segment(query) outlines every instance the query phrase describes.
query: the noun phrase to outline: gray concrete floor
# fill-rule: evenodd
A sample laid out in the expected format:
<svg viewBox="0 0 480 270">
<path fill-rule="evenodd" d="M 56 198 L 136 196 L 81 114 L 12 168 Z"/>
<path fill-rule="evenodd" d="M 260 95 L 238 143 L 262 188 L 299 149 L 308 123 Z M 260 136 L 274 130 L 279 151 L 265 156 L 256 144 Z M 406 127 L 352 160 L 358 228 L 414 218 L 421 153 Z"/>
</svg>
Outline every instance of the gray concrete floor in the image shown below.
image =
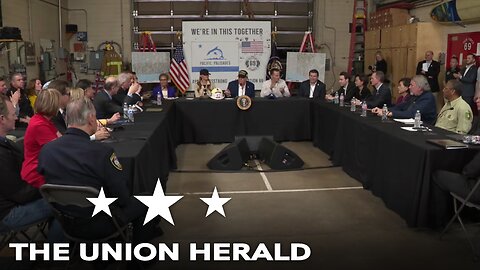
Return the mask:
<svg viewBox="0 0 480 270">
<path fill-rule="evenodd" d="M 178 166 L 180 170 L 206 170 L 202 173 L 172 173 L 168 183 L 168 193 L 185 195 L 183 199 L 170 208 L 176 225 L 161 222 L 165 233 L 158 241 L 165 243 L 181 243 L 182 259 L 188 259 L 188 243 L 249 243 L 253 249 L 260 243 L 265 243 L 271 247 L 276 243 L 283 243 L 285 248 L 289 248 L 290 243 L 306 243 L 311 249 L 312 254 L 308 260 L 301 262 L 184 262 L 167 263 L 173 269 L 379 269 L 480 269 L 480 263 L 474 263 L 471 250 L 457 226 L 441 241 L 438 232 L 408 228 L 405 223 L 398 215 L 386 208 L 381 200 L 362 188 L 360 184 L 337 167 L 333 168 L 287 172 L 265 173 L 266 180 L 258 173 L 209 173 L 206 165 L 207 161 L 226 145 L 182 145 L 177 148 Z M 312 146 L 310 142 L 290 142 L 283 144 L 296 152 L 305 162 L 305 167 L 327 166 L 331 165 L 327 155 Z M 230 201 L 224 205 L 225 218 L 216 212 L 205 218 L 208 206 L 198 198 L 209 197 L 215 186 L 220 193 L 220 197 L 230 197 Z M 166 263 L 160 263 L 152 269 L 165 269 Z M 269 167 L 262 165 L 265 170 Z"/>
<path fill-rule="evenodd" d="M 167 186 L 168 194 L 180 194 L 185 196 L 170 208 L 175 224 L 161 221 L 164 235 L 153 240 L 152 243 L 180 244 L 180 262 L 160 262 L 148 265 L 148 269 L 367 269 L 480 269 L 480 264 L 474 262 L 470 248 L 461 231 L 455 226 L 443 240 L 439 240 L 439 232 L 409 228 L 398 215 L 386 208 L 381 200 L 362 188 L 358 182 L 347 175 L 339 167 L 288 172 L 266 172 L 263 178 L 260 172 L 222 173 L 210 173 L 206 166 L 207 161 L 223 148 L 224 144 L 180 145 L 177 149 L 178 167 L 185 172 L 171 173 Z M 288 254 L 291 243 L 305 243 L 311 248 L 311 255 L 308 260 L 299 262 L 268 262 L 264 261 L 250 262 L 202 262 L 189 260 L 189 243 L 201 245 L 205 243 L 249 243 L 252 249 L 264 242 L 272 253 L 274 243 L 282 243 L 282 255 Z M 304 160 L 306 168 L 331 165 L 328 156 L 312 146 L 310 142 L 291 142 L 283 144 L 293 150 Z M 215 212 L 209 216 L 205 217 L 208 206 L 198 198 L 209 198 L 215 186 L 220 193 L 220 197 L 232 198 L 224 207 L 226 218 Z M 93 269 L 89 264 L 83 263 L 70 269 Z M 27 266 L 14 269 L 31 269 Z M 62 269 L 64 264 L 53 268 Z M 42 265 L 41 269 L 52 269 Z M 265 165 L 261 165 L 264 170 L 269 168 Z"/>
</svg>

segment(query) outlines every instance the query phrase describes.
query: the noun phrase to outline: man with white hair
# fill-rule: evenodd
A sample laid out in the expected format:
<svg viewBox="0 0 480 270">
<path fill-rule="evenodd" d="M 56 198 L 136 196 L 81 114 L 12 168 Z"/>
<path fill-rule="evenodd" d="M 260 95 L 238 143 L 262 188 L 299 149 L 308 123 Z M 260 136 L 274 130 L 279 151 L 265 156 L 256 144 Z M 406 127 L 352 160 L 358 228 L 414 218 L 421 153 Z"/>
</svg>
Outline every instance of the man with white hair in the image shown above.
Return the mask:
<svg viewBox="0 0 480 270">
<path fill-rule="evenodd" d="M 417 75 L 412 78 L 409 88 L 411 95 L 410 99 L 406 102 L 400 104 L 390 108 L 387 116 L 390 117 L 403 119 L 414 118 L 417 110 L 420 111 L 422 120 L 424 123 L 431 124 L 435 123 L 436 115 L 436 107 L 435 98 L 431 92 L 430 93 L 430 88 L 426 77 L 422 75 Z M 377 108 L 372 109 L 372 112 L 377 114 L 381 116 L 382 112 L 381 108 L 377 107 Z"/>
</svg>

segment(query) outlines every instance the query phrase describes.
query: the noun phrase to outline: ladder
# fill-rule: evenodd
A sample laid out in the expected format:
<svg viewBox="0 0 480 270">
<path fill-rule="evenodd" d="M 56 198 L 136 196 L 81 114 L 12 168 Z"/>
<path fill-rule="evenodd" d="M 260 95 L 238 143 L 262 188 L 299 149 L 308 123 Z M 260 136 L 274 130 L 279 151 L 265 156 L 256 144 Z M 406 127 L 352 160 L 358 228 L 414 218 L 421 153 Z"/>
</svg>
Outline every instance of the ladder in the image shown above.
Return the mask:
<svg viewBox="0 0 480 270">
<path fill-rule="evenodd" d="M 315 53 L 315 46 L 313 36 L 311 31 L 306 31 L 303 38 L 299 51 L 300 52 L 306 52 L 309 50 L 311 51 L 309 52 Z M 288 84 L 288 88 L 291 89 L 293 88 L 293 82 L 289 82 Z"/>
<path fill-rule="evenodd" d="M 350 47 L 347 72 L 352 75 L 360 74 L 364 72 L 365 44 L 365 32 L 367 29 L 367 0 L 355 0 L 353 10 L 352 23 L 350 29 L 351 36 L 350 43 Z"/>
</svg>

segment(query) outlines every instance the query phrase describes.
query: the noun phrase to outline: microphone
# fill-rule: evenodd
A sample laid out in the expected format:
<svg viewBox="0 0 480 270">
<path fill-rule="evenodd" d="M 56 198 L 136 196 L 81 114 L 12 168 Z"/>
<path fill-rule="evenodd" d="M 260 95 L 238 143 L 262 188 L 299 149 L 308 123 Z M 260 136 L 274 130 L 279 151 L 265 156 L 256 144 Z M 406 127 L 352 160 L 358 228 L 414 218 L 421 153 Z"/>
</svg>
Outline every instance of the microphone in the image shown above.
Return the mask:
<svg viewBox="0 0 480 270">
<path fill-rule="evenodd" d="M 454 110 L 454 107 L 451 107 L 443 111 L 438 114 L 437 119 L 441 117 L 445 112 L 452 110 Z"/>
</svg>

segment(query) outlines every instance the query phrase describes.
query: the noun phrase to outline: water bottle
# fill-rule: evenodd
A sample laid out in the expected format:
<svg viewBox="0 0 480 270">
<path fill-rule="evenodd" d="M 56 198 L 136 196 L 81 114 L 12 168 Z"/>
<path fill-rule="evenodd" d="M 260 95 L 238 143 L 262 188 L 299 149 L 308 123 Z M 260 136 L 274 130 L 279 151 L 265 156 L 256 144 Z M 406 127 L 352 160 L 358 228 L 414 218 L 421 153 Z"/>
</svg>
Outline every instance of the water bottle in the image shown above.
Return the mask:
<svg viewBox="0 0 480 270">
<path fill-rule="evenodd" d="M 125 101 L 123 104 L 123 118 L 128 120 L 128 105 Z"/>
<path fill-rule="evenodd" d="M 340 96 L 339 101 L 340 105 L 338 106 L 343 107 L 344 105 L 344 96 L 343 92 Z"/>
<path fill-rule="evenodd" d="M 129 105 L 128 112 L 128 118 L 129 122 L 134 123 L 134 114 L 133 105 L 131 105 L 130 107 Z"/>
<path fill-rule="evenodd" d="M 354 96 L 351 101 L 350 111 L 353 112 L 357 111 L 356 110 L 356 99 Z"/>
<path fill-rule="evenodd" d="M 160 91 L 157 95 L 157 99 L 156 99 L 158 107 L 159 106 L 163 105 L 162 104 L 162 100 Z"/>
<path fill-rule="evenodd" d="M 384 104 L 382 111 L 382 121 L 384 121 L 388 119 L 387 114 L 388 116 L 388 108 L 386 104 Z"/>
<path fill-rule="evenodd" d="M 414 123 L 414 128 L 420 128 L 421 126 L 421 114 L 419 110 L 417 110 L 415 114 Z"/>
<path fill-rule="evenodd" d="M 338 104 L 339 102 L 339 97 L 338 92 L 336 92 L 334 98 L 334 104 Z"/>
<path fill-rule="evenodd" d="M 367 109 L 368 107 L 366 101 L 363 101 L 361 105 L 362 112 L 361 115 L 363 117 L 367 117 Z"/>
</svg>

